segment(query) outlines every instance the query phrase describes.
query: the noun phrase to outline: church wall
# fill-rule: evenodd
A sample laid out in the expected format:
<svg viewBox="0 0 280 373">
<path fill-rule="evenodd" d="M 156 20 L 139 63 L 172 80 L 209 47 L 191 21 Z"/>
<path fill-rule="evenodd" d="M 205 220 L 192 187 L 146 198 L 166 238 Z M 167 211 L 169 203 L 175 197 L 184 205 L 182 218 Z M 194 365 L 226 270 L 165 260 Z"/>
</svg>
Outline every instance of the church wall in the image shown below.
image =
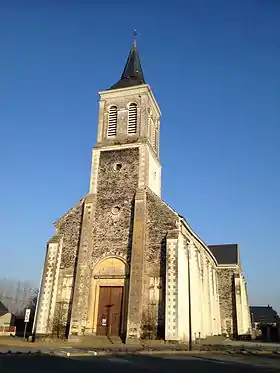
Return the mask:
<svg viewBox="0 0 280 373">
<path fill-rule="evenodd" d="M 57 222 L 56 226 L 57 232 L 63 236 L 63 242 L 62 246 L 60 268 L 58 280 L 56 305 L 53 319 L 54 329 L 62 329 L 62 325 L 65 325 L 65 333 L 68 330 L 70 322 L 71 311 L 75 274 L 75 268 L 79 247 L 84 207 L 84 199 L 79 202 L 79 203 Z M 58 334 L 58 330 L 54 331 Z"/>
<path fill-rule="evenodd" d="M 166 285 L 165 281 L 166 265 L 166 237 L 168 232 L 174 230 L 177 226 L 178 216 L 155 194 L 149 189 L 147 191 L 147 217 L 146 226 L 147 230 L 146 237 L 146 249 L 144 261 L 144 271 L 145 275 L 144 286 L 144 298 L 143 302 L 144 306 L 143 313 L 143 321 L 151 312 L 151 308 L 153 311 L 153 322 L 155 325 L 154 329 L 155 329 L 154 335 L 160 337 L 164 337 L 165 314 L 165 297 Z M 156 301 L 150 298 L 151 290 L 151 281 L 159 284 L 159 292 Z"/>
<path fill-rule="evenodd" d="M 85 331 L 86 335 L 92 333 L 93 329 L 93 319 L 90 315 L 93 310 L 89 309 L 91 302 L 91 298 L 93 269 L 94 265 L 104 258 L 110 256 L 115 256 L 122 257 L 125 261 L 130 262 L 133 224 L 133 209 L 135 192 L 137 188 L 139 165 L 139 148 L 129 148 L 127 149 L 101 151 L 99 157 L 97 184 L 97 194 L 91 196 L 92 201 L 89 200 L 89 220 L 83 222 L 82 240 L 81 244 L 82 250 L 79 254 L 78 267 L 77 271 L 78 275 L 78 281 L 75 285 L 71 326 L 71 335 L 78 335 Z M 117 163 L 122 166 L 119 170 L 115 167 Z"/>
<path fill-rule="evenodd" d="M 151 190 L 160 197 L 161 195 L 161 166 L 160 166 L 158 161 L 157 161 L 152 153 L 152 152 L 148 147 L 148 185 Z"/>
<path fill-rule="evenodd" d="M 60 270 L 68 270 L 68 274 L 74 274 L 74 267 L 77 256 L 80 238 L 81 230 L 82 219 L 84 206 L 84 198 L 78 204 L 59 220 L 56 224 L 57 235 L 58 234 L 63 236 L 63 241 L 61 257 Z"/>
<path fill-rule="evenodd" d="M 61 318 L 64 325 L 68 324 L 70 315 L 71 296 L 64 299 L 61 298 L 65 281 L 65 277 L 71 277 L 71 287 L 68 291 L 71 295 L 73 291 L 73 280 L 75 273 L 75 263 L 77 255 L 80 236 L 81 224 L 83 209 L 83 199 L 77 205 L 70 210 L 61 218 L 56 223 L 56 235 L 48 242 L 47 252 L 41 284 L 39 303 L 36 316 L 36 323 L 35 330 L 36 334 L 51 334 L 53 331 L 53 327 L 57 303 L 63 302 L 63 308 L 66 314 Z"/>
<path fill-rule="evenodd" d="M 239 273 L 239 267 L 233 267 L 223 268 L 221 267 L 217 269 L 218 279 L 218 286 L 220 307 L 221 329 L 221 333 L 225 334 L 230 336 L 236 333 L 236 301 L 235 296 L 234 275 Z"/>
<path fill-rule="evenodd" d="M 188 247 L 186 238 L 180 231 L 178 238 L 178 292 L 177 296 L 178 308 L 178 336 L 180 341 L 189 341 L 189 326 L 190 322 L 189 315 L 189 275 L 188 252 Z M 167 317 L 169 316 L 170 310 L 167 310 Z M 175 315 L 174 310 L 171 310 L 171 314 Z M 195 300 L 196 299 L 199 294 L 196 294 Z M 169 289 L 166 290 L 169 291 Z"/>
</svg>

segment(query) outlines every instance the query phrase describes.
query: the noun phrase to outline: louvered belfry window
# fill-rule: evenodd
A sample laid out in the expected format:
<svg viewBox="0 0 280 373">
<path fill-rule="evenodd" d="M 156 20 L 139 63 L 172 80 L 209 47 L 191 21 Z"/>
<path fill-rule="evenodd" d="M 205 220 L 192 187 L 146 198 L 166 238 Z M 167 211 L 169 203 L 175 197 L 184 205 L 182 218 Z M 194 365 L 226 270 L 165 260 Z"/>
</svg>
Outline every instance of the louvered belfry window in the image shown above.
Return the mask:
<svg viewBox="0 0 280 373">
<path fill-rule="evenodd" d="M 107 135 L 109 137 L 116 136 L 117 132 L 117 107 L 115 106 L 111 106 L 109 110 L 108 120 L 108 124 Z"/>
<path fill-rule="evenodd" d="M 129 106 L 128 113 L 128 134 L 136 134 L 137 130 L 137 104 L 133 103 L 132 102 Z"/>
</svg>

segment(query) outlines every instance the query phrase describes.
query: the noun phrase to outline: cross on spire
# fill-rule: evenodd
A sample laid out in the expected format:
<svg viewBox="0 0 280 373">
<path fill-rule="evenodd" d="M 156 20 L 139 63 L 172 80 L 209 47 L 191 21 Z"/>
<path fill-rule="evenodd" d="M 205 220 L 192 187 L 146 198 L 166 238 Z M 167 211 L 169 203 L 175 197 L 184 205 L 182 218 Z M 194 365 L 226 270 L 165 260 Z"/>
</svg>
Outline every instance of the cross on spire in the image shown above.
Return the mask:
<svg viewBox="0 0 280 373">
<path fill-rule="evenodd" d="M 136 39 L 138 35 L 138 33 L 136 29 L 133 29 L 132 32 L 133 40 L 133 44 L 136 48 Z"/>
</svg>

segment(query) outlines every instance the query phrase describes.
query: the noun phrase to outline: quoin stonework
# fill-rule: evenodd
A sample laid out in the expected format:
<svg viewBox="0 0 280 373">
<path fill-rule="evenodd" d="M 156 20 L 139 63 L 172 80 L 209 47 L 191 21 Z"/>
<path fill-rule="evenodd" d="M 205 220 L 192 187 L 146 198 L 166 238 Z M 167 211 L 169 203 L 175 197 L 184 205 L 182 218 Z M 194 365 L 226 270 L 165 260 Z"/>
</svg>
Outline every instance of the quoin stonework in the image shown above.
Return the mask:
<svg viewBox="0 0 280 373">
<path fill-rule="evenodd" d="M 159 140 L 161 111 L 149 85 L 145 82 L 135 41 L 129 54 L 123 73 L 119 81 L 107 90 L 100 92 L 97 142 L 92 151 L 92 164 L 89 193 L 55 223 L 56 234 L 48 241 L 34 328 L 35 337 L 52 336 L 61 333 L 69 338 L 82 338 L 86 336 L 119 336 L 127 342 L 147 338 L 160 338 L 169 341 L 187 341 L 214 335 L 237 336 L 251 334 L 251 326 L 246 283 L 243 276 L 240 262 L 238 245 L 206 245 L 191 228 L 186 220 L 161 199 L 161 165 L 159 155 Z"/>
</svg>

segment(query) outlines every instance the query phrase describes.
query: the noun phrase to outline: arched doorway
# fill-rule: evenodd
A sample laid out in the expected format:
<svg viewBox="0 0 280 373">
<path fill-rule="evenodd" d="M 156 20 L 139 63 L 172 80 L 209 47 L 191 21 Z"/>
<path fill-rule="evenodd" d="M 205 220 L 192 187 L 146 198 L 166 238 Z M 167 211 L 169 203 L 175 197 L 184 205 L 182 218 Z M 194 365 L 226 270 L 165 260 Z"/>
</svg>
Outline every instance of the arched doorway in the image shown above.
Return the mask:
<svg viewBox="0 0 280 373">
<path fill-rule="evenodd" d="M 92 324 L 92 334 L 99 335 L 118 336 L 125 334 L 125 328 L 127 304 L 127 291 L 128 267 L 126 262 L 121 257 L 110 256 L 99 261 L 94 268 L 91 288 L 89 320 Z"/>
</svg>

